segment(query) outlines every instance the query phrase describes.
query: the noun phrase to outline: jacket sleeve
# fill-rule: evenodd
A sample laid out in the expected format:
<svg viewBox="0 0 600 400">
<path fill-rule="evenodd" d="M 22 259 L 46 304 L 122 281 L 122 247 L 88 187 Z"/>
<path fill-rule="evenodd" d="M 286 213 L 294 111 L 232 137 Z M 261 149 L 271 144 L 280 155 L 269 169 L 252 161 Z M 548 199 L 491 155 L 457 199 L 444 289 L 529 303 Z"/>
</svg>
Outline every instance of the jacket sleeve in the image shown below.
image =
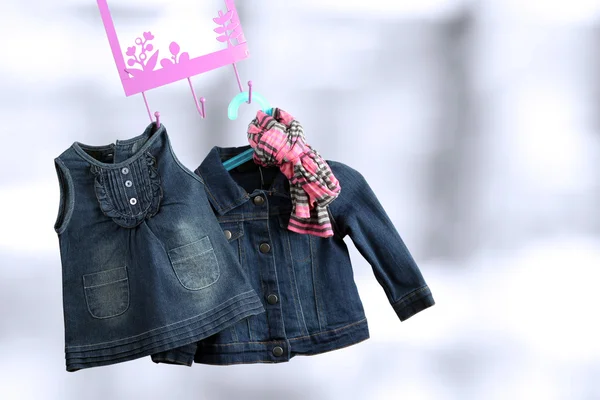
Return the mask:
<svg viewBox="0 0 600 400">
<path fill-rule="evenodd" d="M 340 183 L 342 193 L 328 206 L 335 232 L 343 237 L 349 235 L 358 250 L 372 267 L 376 278 L 384 290 L 390 303 L 402 322 L 419 312 L 435 304 L 431 292 L 414 260 L 392 222 L 365 179 L 359 172 L 341 163 L 329 162 L 332 171 Z"/>
</svg>

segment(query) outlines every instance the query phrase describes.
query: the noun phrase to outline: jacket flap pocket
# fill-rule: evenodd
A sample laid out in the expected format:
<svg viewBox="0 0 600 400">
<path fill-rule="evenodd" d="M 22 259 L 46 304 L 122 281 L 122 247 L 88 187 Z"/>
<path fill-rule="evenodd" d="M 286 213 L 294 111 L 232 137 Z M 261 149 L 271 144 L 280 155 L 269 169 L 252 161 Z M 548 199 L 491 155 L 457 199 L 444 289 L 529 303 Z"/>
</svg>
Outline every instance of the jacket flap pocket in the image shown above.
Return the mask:
<svg viewBox="0 0 600 400">
<path fill-rule="evenodd" d="M 111 283 L 127 279 L 127 274 L 126 267 L 121 267 L 108 270 L 90 274 L 83 275 L 83 283 L 85 288 L 108 284 Z"/>
<path fill-rule="evenodd" d="M 243 224 L 240 220 L 240 222 L 220 222 L 221 229 L 222 229 L 225 236 L 228 241 L 231 242 L 238 239 L 244 235 L 243 228 Z"/>
</svg>

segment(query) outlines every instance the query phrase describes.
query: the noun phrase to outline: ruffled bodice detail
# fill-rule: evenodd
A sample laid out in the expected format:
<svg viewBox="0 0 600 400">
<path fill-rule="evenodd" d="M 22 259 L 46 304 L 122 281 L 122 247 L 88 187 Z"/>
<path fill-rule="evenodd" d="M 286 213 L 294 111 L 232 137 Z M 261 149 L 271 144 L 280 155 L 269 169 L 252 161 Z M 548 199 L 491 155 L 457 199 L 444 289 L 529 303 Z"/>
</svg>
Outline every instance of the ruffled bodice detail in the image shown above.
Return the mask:
<svg viewBox="0 0 600 400">
<path fill-rule="evenodd" d="M 160 176 L 157 169 L 156 160 L 149 151 L 129 163 L 119 168 L 105 168 L 95 165 L 91 165 L 91 171 L 95 176 L 94 190 L 101 210 L 108 217 L 121 226 L 127 228 L 132 228 L 140 224 L 144 219 L 153 217 L 159 210 L 163 194 Z"/>
</svg>

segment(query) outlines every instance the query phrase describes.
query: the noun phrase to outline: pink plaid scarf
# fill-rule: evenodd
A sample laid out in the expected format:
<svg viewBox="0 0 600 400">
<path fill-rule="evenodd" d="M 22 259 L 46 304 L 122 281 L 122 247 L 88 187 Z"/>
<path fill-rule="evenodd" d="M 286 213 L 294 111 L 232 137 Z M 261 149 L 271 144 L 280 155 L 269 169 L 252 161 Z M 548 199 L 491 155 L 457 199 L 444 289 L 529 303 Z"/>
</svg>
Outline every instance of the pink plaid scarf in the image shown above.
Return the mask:
<svg viewBox="0 0 600 400">
<path fill-rule="evenodd" d="M 302 126 L 289 113 L 277 108 L 273 108 L 272 116 L 260 111 L 250 124 L 248 130 L 248 139 L 250 144 L 254 149 L 254 162 L 265 167 L 277 166 L 290 182 L 290 193 L 292 200 L 293 208 L 288 227 L 290 231 L 322 237 L 334 236 L 328 212 L 327 207 L 339 194 L 341 189 L 338 181 L 327 164 L 316 151 L 306 144 Z"/>
</svg>

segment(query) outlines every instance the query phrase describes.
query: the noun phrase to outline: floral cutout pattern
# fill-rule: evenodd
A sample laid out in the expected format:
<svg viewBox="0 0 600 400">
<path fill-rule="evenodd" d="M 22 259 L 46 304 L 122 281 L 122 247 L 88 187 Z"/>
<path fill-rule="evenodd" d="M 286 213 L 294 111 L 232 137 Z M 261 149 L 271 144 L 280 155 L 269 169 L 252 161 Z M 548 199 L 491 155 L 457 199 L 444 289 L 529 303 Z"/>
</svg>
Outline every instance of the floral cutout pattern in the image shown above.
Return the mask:
<svg viewBox="0 0 600 400">
<path fill-rule="evenodd" d="M 190 57 L 188 52 L 184 52 L 179 55 L 179 60 L 177 60 L 177 56 L 180 51 L 180 46 L 175 42 L 171 42 L 170 47 L 169 45 L 169 50 L 172 54 L 171 59 L 167 58 L 163 58 L 160 62 L 163 68 L 171 65 L 189 61 Z"/>
<path fill-rule="evenodd" d="M 126 63 L 130 67 L 126 70 L 130 75 L 135 76 L 155 70 L 159 54 L 158 48 L 150 55 L 148 54 L 154 50 L 153 44 L 148 43 L 156 37 L 149 31 L 143 33 L 142 37 L 135 38 L 134 45 L 127 48 L 126 54 L 129 58 Z M 227 43 L 228 48 L 234 46 L 232 40 L 236 40 L 238 45 L 243 32 L 240 24 L 237 18 L 237 13 L 234 8 L 225 12 L 218 10 L 218 17 L 212 19 L 219 26 L 213 30 L 219 35 L 216 39 L 220 42 Z M 169 50 L 172 56 L 160 59 L 160 65 L 164 68 L 183 63 L 190 61 L 190 56 L 188 52 L 181 52 L 180 45 L 174 41 L 169 44 Z M 139 68 L 131 68 L 139 64 Z"/>
<path fill-rule="evenodd" d="M 233 9 L 223 13 L 220 9 L 217 18 L 213 18 L 213 21 L 220 26 L 214 29 L 217 34 L 221 34 L 216 38 L 220 42 L 226 42 L 229 48 L 233 45 L 231 41 L 233 39 L 238 39 L 242 34 L 241 25 L 233 20 L 236 15 L 234 15 L 234 11 Z"/>
<path fill-rule="evenodd" d="M 152 44 L 147 43 L 155 37 L 149 32 L 143 32 L 143 39 L 139 37 L 135 39 L 135 45 L 127 48 L 126 56 L 132 57 L 127 60 L 128 67 L 132 67 L 138 63 L 142 68 L 128 68 L 127 72 L 134 76 L 138 75 L 140 73 L 154 70 L 158 58 L 159 50 L 157 50 L 148 58 L 147 52 L 151 52 L 154 48 Z M 140 48 L 140 53 L 138 57 L 136 55 L 138 45 Z"/>
</svg>

